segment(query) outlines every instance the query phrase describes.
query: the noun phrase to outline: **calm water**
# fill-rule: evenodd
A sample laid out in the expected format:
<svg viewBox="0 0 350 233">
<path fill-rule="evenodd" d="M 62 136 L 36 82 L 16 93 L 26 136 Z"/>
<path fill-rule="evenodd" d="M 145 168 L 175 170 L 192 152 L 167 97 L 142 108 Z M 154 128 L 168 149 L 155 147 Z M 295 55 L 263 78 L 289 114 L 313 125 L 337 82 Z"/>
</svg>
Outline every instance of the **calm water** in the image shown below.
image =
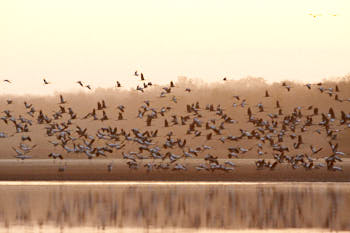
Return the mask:
<svg viewBox="0 0 350 233">
<path fill-rule="evenodd" d="M 297 232 L 302 231 L 350 231 L 350 183 L 175 183 L 140 183 L 54 182 L 1 182 L 0 187 L 0 232 L 136 232 L 189 232 L 198 231 L 213 232 L 219 229 L 226 231 L 247 230 L 251 231 L 264 230 L 288 230 Z"/>
</svg>

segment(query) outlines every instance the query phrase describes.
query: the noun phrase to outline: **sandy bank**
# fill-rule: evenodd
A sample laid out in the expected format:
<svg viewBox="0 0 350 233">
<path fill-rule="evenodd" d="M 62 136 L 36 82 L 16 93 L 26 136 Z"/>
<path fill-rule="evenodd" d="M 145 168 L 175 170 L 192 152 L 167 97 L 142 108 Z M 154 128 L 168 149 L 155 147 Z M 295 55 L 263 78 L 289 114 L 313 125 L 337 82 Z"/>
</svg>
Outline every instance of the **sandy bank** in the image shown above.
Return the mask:
<svg viewBox="0 0 350 233">
<path fill-rule="evenodd" d="M 221 170 L 209 171 L 204 170 L 198 171 L 194 168 L 203 161 L 194 159 L 188 160 L 183 163 L 188 169 L 185 171 L 177 171 L 170 169 L 153 169 L 150 171 L 143 165 L 151 161 L 143 160 L 138 169 L 129 169 L 125 160 L 116 159 L 114 160 L 79 160 L 81 159 L 56 161 L 45 159 L 35 159 L 22 161 L 11 159 L 0 160 L 0 180 L 74 180 L 91 181 L 102 180 L 117 181 L 267 181 L 273 181 L 320 182 L 350 182 L 350 159 L 345 159 L 340 165 L 344 171 L 328 171 L 326 168 L 307 170 L 301 167 L 293 170 L 288 164 L 281 164 L 273 170 L 268 169 L 260 170 L 256 169 L 253 159 L 240 159 L 234 160 L 235 166 L 233 171 L 226 172 Z M 112 171 L 108 171 L 108 165 L 113 161 Z"/>
</svg>

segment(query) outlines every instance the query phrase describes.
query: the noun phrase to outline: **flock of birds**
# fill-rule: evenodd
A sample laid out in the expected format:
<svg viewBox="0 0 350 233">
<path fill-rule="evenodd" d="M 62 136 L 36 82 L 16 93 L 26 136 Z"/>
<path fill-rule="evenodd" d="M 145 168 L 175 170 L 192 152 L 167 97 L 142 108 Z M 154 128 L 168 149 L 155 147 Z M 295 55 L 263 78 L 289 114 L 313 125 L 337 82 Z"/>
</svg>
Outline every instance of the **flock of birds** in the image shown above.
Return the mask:
<svg viewBox="0 0 350 233">
<path fill-rule="evenodd" d="M 199 171 L 214 171 L 219 170 L 227 172 L 233 171 L 236 165 L 234 159 L 243 158 L 248 154 L 256 153 L 255 165 L 258 170 L 268 169 L 273 170 L 281 164 L 287 164 L 294 169 L 302 167 L 308 170 L 326 168 L 331 171 L 342 171 L 341 167 L 336 164 L 342 161 L 345 153 L 338 150 L 337 134 L 350 127 L 350 115 L 341 110 L 339 118 L 331 106 L 327 112 L 320 112 L 318 108 L 313 106 L 305 107 L 295 107 L 290 113 L 286 113 L 277 99 L 274 112 L 266 112 L 263 101 L 255 105 L 248 103 L 244 96 L 232 95 L 232 108 L 242 112 L 250 129 L 240 129 L 238 135 L 232 135 L 228 129 L 233 125 L 239 124 L 234 115 L 230 114 L 220 105 L 208 104 L 202 105 L 197 101 L 185 106 L 183 115 L 173 111 L 173 106 L 166 106 L 158 108 L 153 106 L 154 100 L 144 100 L 135 118 L 144 122 L 144 127 L 140 129 L 134 128 L 128 130 L 116 127 L 115 121 L 129 120 L 125 117 L 127 106 L 122 105 L 116 106 L 117 112 L 117 117 L 111 117 L 106 110 L 111 108 L 105 100 L 98 101 L 96 108 L 92 108 L 90 112 L 80 116 L 69 106 L 69 101 L 60 95 L 57 111 L 52 114 L 46 113 L 26 101 L 23 105 L 28 116 L 16 116 L 9 110 L 3 110 L 4 115 L 0 118 L 5 124 L 14 126 L 16 134 L 10 135 L 5 132 L 0 132 L 0 138 L 7 138 L 19 133 L 21 142 L 18 147 L 13 147 L 16 158 L 23 160 L 33 158 L 29 154 L 39 146 L 32 145 L 32 139 L 28 133 L 31 127 L 44 126 L 47 142 L 53 146 L 52 152 L 48 154 L 48 158 L 64 160 L 71 154 L 83 154 L 88 159 L 93 159 L 101 156 L 106 157 L 114 155 L 124 160 L 129 169 L 139 169 L 142 165 L 147 171 L 158 170 L 188 170 L 187 159 L 196 159 L 195 169 Z M 305 90 L 318 89 L 321 94 L 326 94 L 339 103 L 346 104 L 350 99 L 341 99 L 339 86 L 326 87 L 321 83 L 305 84 Z M 321 156 L 323 147 L 318 148 L 304 141 L 305 134 L 311 128 L 313 133 L 327 139 L 331 152 Z M 162 88 L 158 98 L 169 98 L 169 102 L 174 105 L 178 104 L 178 99 L 173 93 L 174 88 L 183 88 L 185 92 L 191 93 L 191 88 L 177 87 L 172 80 L 169 85 Z M 87 121 L 98 121 L 106 124 L 91 134 L 88 129 L 77 125 L 80 120 Z M 135 88 L 137 92 L 144 93 L 145 89 L 152 86 L 152 82 L 147 82 L 143 74 L 135 71 L 134 75 L 143 83 Z M 227 145 L 227 153 L 225 157 L 214 155 L 217 148 L 207 144 L 211 141 L 217 141 L 221 149 Z M 292 91 L 293 87 L 285 82 L 280 86 L 288 92 Z M 179 135 L 175 133 L 174 127 L 180 127 L 184 129 L 185 135 Z M 85 85 L 82 81 L 76 81 L 81 87 L 91 90 L 91 85 Z M 266 90 L 261 99 L 269 99 L 272 95 Z M 113 161 L 107 165 L 107 171 L 111 172 L 113 168 Z M 194 138 L 200 138 L 200 144 L 193 145 Z M 65 171 L 67 164 L 59 168 L 59 172 Z M 51 85 L 49 81 L 43 79 L 44 85 Z M 117 80 L 116 88 L 122 87 L 121 83 Z M 160 131 L 167 131 L 166 135 L 159 135 Z M 13 100 L 8 99 L 7 104 L 13 104 Z M 244 147 L 253 143 L 253 147 Z M 133 149 L 128 149 L 127 145 L 131 145 Z M 9 79 L 3 82 L 12 83 Z M 227 82 L 227 77 L 222 80 Z"/>
</svg>

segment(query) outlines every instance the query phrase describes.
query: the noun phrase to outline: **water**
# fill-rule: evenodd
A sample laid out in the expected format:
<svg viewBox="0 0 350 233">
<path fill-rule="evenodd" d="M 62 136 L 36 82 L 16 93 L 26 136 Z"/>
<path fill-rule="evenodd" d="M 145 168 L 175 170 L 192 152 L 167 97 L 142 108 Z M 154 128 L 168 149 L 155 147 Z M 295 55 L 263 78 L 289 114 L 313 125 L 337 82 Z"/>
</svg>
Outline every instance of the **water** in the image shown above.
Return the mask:
<svg viewBox="0 0 350 233">
<path fill-rule="evenodd" d="M 215 232 L 220 229 L 226 232 L 241 230 L 251 231 L 270 230 L 278 231 L 282 230 L 295 231 L 350 231 L 350 183 L 220 183 L 192 182 L 188 183 L 172 182 L 107 182 L 0 182 L 0 232 L 141 232 L 192 232 L 196 231 L 209 232 Z"/>
</svg>

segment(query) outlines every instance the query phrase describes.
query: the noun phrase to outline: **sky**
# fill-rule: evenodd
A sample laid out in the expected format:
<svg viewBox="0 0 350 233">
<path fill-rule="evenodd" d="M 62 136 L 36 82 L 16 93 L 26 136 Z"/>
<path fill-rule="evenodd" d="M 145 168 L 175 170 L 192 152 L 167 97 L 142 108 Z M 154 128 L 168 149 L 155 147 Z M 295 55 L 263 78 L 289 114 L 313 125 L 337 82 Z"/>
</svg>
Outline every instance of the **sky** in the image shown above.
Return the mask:
<svg viewBox="0 0 350 233">
<path fill-rule="evenodd" d="M 271 82 L 285 80 L 305 82 L 314 82 L 327 78 L 343 76 L 350 73 L 350 0 L 297 0 L 291 1 L 269 0 L 176 0 L 130 0 L 126 1 L 110 0 L 93 1 L 89 0 L 31 0 L 0 0 L 0 80 L 10 79 L 12 84 L 0 83 L 1 93 L 22 94 L 49 94 L 58 91 L 76 91 L 81 90 L 76 81 L 80 80 L 94 87 L 112 87 L 118 79 L 126 88 L 134 87 L 137 82 L 133 74 L 136 69 L 144 74 L 147 79 L 156 83 L 166 83 L 180 76 L 212 82 L 219 81 L 224 77 L 231 79 L 239 79 L 249 76 L 262 77 Z M 51 85 L 43 85 L 43 77 L 51 82 Z M 309 13 L 320 15 L 314 19 Z"/>
</svg>

